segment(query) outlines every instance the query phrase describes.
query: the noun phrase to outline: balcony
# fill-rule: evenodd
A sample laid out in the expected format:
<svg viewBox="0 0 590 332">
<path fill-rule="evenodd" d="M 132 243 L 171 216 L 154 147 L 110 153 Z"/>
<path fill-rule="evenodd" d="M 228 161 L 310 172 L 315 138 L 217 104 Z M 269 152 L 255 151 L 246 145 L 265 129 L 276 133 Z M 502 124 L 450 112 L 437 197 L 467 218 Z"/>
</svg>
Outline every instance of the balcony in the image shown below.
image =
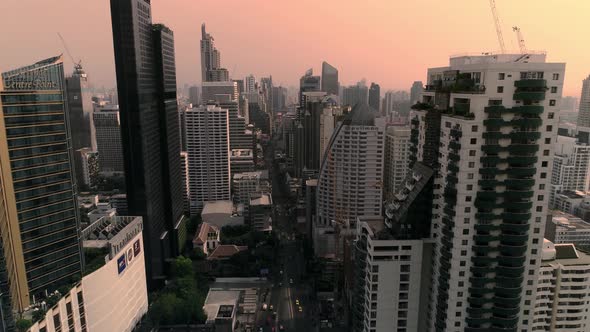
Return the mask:
<svg viewBox="0 0 590 332">
<path fill-rule="evenodd" d="M 522 277 L 505 278 L 507 277 L 497 277 L 493 279 L 496 281 L 496 285 L 501 287 L 510 288 L 521 287 L 522 283 L 523 283 L 524 277 L 520 276 Z"/>
<path fill-rule="evenodd" d="M 518 126 L 526 128 L 532 128 L 536 129 L 542 125 L 542 119 L 536 118 L 520 118 L 518 119 L 513 119 L 510 123 L 511 125 Z"/>
<path fill-rule="evenodd" d="M 545 99 L 545 92 L 533 91 L 521 91 L 519 92 L 515 92 L 513 96 L 513 100 L 536 101 L 541 101 Z"/>
<path fill-rule="evenodd" d="M 510 176 L 521 177 L 531 177 L 535 175 L 537 170 L 536 168 L 532 167 L 511 167 L 506 170 L 506 174 Z"/>
<path fill-rule="evenodd" d="M 506 244 L 501 242 L 498 248 L 500 252 L 500 253 L 508 255 L 509 254 L 513 254 L 511 255 L 518 254 L 523 254 L 527 251 L 527 246 L 525 245 L 512 245 Z"/>
<path fill-rule="evenodd" d="M 498 204 L 494 201 L 496 200 L 491 201 L 489 200 L 485 200 L 477 198 L 475 201 L 475 207 L 482 209 L 491 210 L 495 208 L 499 208 L 502 207 L 502 204 Z"/>
<path fill-rule="evenodd" d="M 530 198 L 534 196 L 534 191 L 528 190 L 508 190 L 503 193 L 506 200 L 515 200 L 525 198 Z"/>
<path fill-rule="evenodd" d="M 505 181 L 504 179 L 504 183 L 507 187 L 514 188 L 528 188 L 534 186 L 536 180 L 532 179 L 506 179 Z"/>
<path fill-rule="evenodd" d="M 471 305 L 480 306 L 491 302 L 493 300 L 490 298 L 478 297 L 474 297 L 472 296 L 468 298 L 468 301 Z"/>
<path fill-rule="evenodd" d="M 502 214 L 502 218 L 507 221 L 528 221 L 531 217 L 531 213 L 521 213 L 509 212 L 505 212 Z"/>
<path fill-rule="evenodd" d="M 510 124 L 506 122 L 501 118 L 488 118 L 483 121 L 484 125 L 487 126 L 497 127 L 506 126 Z"/>
<path fill-rule="evenodd" d="M 461 148 L 461 144 L 459 142 L 455 141 L 453 141 L 449 142 L 449 145 L 448 145 L 450 149 L 455 150 L 459 150 Z"/>
<path fill-rule="evenodd" d="M 504 223 L 500 225 L 500 229 L 504 232 L 504 231 L 511 232 L 526 232 L 529 230 L 530 226 L 529 224 L 514 224 Z"/>
<path fill-rule="evenodd" d="M 509 134 L 509 137 L 516 140 L 523 139 L 537 140 L 541 137 L 541 133 L 536 131 L 516 131 Z"/>
<path fill-rule="evenodd" d="M 494 179 L 487 179 L 482 180 L 479 180 L 478 182 L 479 186 L 484 187 L 496 187 L 494 186 L 498 185 L 498 181 Z"/>
<path fill-rule="evenodd" d="M 529 154 L 537 152 L 539 150 L 539 146 L 536 144 L 513 144 L 509 146 L 508 147 L 508 151 L 512 154 Z"/>
<path fill-rule="evenodd" d="M 476 218 L 479 220 L 491 220 L 502 219 L 502 217 L 501 215 L 497 215 L 493 213 L 476 213 Z"/>
<path fill-rule="evenodd" d="M 486 145 L 482 145 L 482 148 L 481 146 L 482 151 L 488 154 L 492 154 L 495 155 L 502 151 L 503 151 L 507 148 L 499 145 L 492 144 L 488 144 Z"/>
<path fill-rule="evenodd" d="M 522 165 L 531 165 L 537 163 L 538 159 L 536 156 L 511 156 L 506 159 L 506 161 L 511 165 L 515 164 Z"/>
<path fill-rule="evenodd" d="M 476 243 L 481 243 L 486 242 L 495 241 L 499 240 L 499 237 L 496 235 L 485 234 L 485 235 L 476 234 L 475 236 L 474 234 L 474 241 L 478 242 Z M 476 258 L 474 255 L 473 258 Z"/>
<path fill-rule="evenodd" d="M 497 266 L 496 269 L 498 276 L 513 277 L 517 277 L 523 275 L 524 271 L 524 266 L 516 267 L 501 266 Z"/>
<path fill-rule="evenodd" d="M 527 242 L 529 237 L 528 234 L 523 234 L 519 235 L 515 234 L 501 234 L 499 238 L 501 239 L 502 243 L 509 244 L 519 245 Z"/>
<path fill-rule="evenodd" d="M 498 257 L 498 261 L 502 266 L 519 267 L 523 265 L 527 257 L 523 256 L 518 256 L 514 257 L 502 255 Z"/>
<path fill-rule="evenodd" d="M 544 79 L 522 79 L 514 82 L 514 86 L 517 88 L 546 88 L 547 86 L 547 81 Z"/>
<path fill-rule="evenodd" d="M 517 106 L 512 108 L 512 112 L 519 114 L 523 114 L 536 115 L 542 114 L 544 111 L 544 107 L 539 105 L 524 105 L 522 106 Z"/>
<path fill-rule="evenodd" d="M 483 224 L 479 223 L 474 225 L 474 229 L 477 231 L 487 232 L 496 230 L 500 229 L 500 225 L 490 224 Z"/>
<path fill-rule="evenodd" d="M 487 246 L 489 245 L 474 245 L 473 244 L 472 249 L 475 253 L 486 255 L 491 252 L 497 252 L 498 248 Z M 472 266 L 472 269 L 474 273 L 479 273 L 484 274 L 490 272 L 492 272 L 490 267 L 482 267 Z"/>
<path fill-rule="evenodd" d="M 495 306 L 492 309 L 492 313 L 493 311 L 494 315 L 503 316 L 511 316 L 518 315 L 520 312 L 520 308 L 516 307 L 510 308 L 501 307 L 497 306 Z"/>
<path fill-rule="evenodd" d="M 523 210 L 527 210 L 531 208 L 532 208 L 533 203 L 531 202 L 526 202 L 510 201 L 506 201 L 503 205 L 505 209 Z"/>
<path fill-rule="evenodd" d="M 484 108 L 484 111 L 488 113 L 502 113 L 507 111 L 507 109 L 502 105 L 491 105 Z"/>
<path fill-rule="evenodd" d="M 492 326 L 494 327 L 498 326 L 496 327 L 504 328 L 508 331 L 516 331 L 516 328 L 518 324 L 519 318 L 518 316 L 507 318 L 509 317 L 503 318 L 502 318 L 494 316 L 491 318 Z M 494 330 L 498 330 L 496 329 L 491 329 Z M 520 297 L 518 300 L 520 301 Z"/>
</svg>

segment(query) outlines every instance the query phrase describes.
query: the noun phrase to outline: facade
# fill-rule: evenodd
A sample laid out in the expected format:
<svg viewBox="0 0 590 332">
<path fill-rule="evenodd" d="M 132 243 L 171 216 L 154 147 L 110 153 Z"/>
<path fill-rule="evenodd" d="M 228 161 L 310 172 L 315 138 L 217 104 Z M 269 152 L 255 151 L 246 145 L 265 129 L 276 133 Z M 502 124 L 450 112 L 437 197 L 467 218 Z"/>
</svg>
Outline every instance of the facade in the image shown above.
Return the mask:
<svg viewBox="0 0 590 332">
<path fill-rule="evenodd" d="M 338 72 L 337 68 L 336 68 L 324 61 L 322 64 L 321 90 L 322 91 L 328 94 L 339 95 L 339 89 Z"/>
<path fill-rule="evenodd" d="M 249 205 L 249 220 L 250 226 L 253 230 L 258 231 L 270 231 L 272 227 L 272 198 L 270 193 L 264 193 L 262 194 L 258 194 L 255 198 L 251 198 Z"/>
<path fill-rule="evenodd" d="M 97 270 L 85 276 L 59 300 L 57 304 L 48 310 L 44 319 L 35 323 L 28 332 L 47 332 L 70 331 L 78 332 L 91 331 L 114 331 L 129 332 L 134 331 L 137 324 L 147 312 L 148 306 L 144 250 L 144 244 L 142 240 L 142 217 L 125 217 L 100 218 L 83 231 L 84 248 L 102 248 L 107 251 L 104 265 Z M 103 239 L 108 234 L 109 241 Z"/>
<path fill-rule="evenodd" d="M 463 331 L 492 330 L 529 331 L 532 327 L 537 284 L 536 274 L 540 267 L 542 244 L 548 206 L 549 182 L 551 171 L 551 143 L 555 138 L 565 63 L 546 63 L 544 54 L 499 54 L 493 55 L 453 57 L 449 66 L 428 69 L 428 83 L 412 116 L 412 150 L 416 153 L 415 161 L 431 160 L 439 174 L 435 181 L 432 236 L 436 241 L 434 254 L 432 291 L 428 318 L 430 331 Z M 440 130 L 427 131 L 432 121 L 440 123 Z M 429 145 L 432 149 L 422 149 Z"/>
<path fill-rule="evenodd" d="M 576 191 L 562 191 L 550 196 L 551 202 L 551 207 L 555 210 L 561 211 L 567 213 L 574 214 L 577 208 L 585 201 L 585 197 L 584 192 Z"/>
<path fill-rule="evenodd" d="M 383 163 L 384 159 L 385 129 L 384 119 L 380 118 L 366 104 L 356 106 L 347 117 L 336 128 L 326 149 L 326 156 L 321 165 L 318 182 L 317 197 L 317 218 L 314 224 L 314 248 L 317 255 L 335 254 L 336 248 L 330 242 L 336 228 L 344 233 L 356 231 L 356 218 L 361 215 L 372 215 L 377 216 L 381 214 L 382 206 Z"/>
<path fill-rule="evenodd" d="M 165 275 L 165 261 L 178 253 L 177 229 L 184 221 L 182 195 L 179 126 L 176 93 L 176 76 L 174 54 L 174 40 L 172 31 L 161 24 L 152 24 L 150 0 L 111 0 L 111 11 L 113 38 L 121 127 L 128 210 L 131 215 L 142 216 L 144 223 L 143 235 L 146 248 L 148 284 L 151 290 L 163 282 Z"/>
<path fill-rule="evenodd" d="M 376 83 L 372 82 L 368 93 L 368 103 L 371 108 L 378 112 L 382 111 L 381 110 L 380 85 Z"/>
<path fill-rule="evenodd" d="M 80 231 L 78 205 L 76 197 L 77 188 L 73 168 L 73 153 L 67 116 L 66 97 L 62 58 L 58 56 L 40 61 L 28 66 L 2 73 L 0 83 L 0 155 L 1 173 L 0 235 L 2 246 L 0 285 L 4 304 L 2 308 L 5 321 L 9 321 L 10 310 L 4 311 L 6 305 L 16 311 L 22 311 L 34 299 L 44 298 L 45 294 L 80 279 L 82 270 L 80 245 L 78 240 Z"/>
<path fill-rule="evenodd" d="M 384 197 L 386 200 L 394 198 L 392 197 L 397 191 L 408 173 L 410 164 L 410 137 L 411 131 L 410 127 L 404 126 L 388 126 L 386 131 L 384 165 Z"/>
<path fill-rule="evenodd" d="M 65 78 L 69 118 L 71 128 L 72 144 L 74 151 L 84 148 L 96 149 L 96 145 L 94 131 L 92 124 L 92 111 L 93 113 L 92 96 L 88 84 L 88 78 L 80 63 L 74 65 L 74 70 L 71 76 Z"/>
<path fill-rule="evenodd" d="M 196 215 L 201 212 L 204 202 L 211 201 L 230 200 L 230 188 L 231 182 L 230 171 L 229 115 L 227 110 L 214 105 L 209 105 L 186 110 L 186 121 L 189 195 L 191 215 Z"/>
<path fill-rule="evenodd" d="M 364 81 L 360 81 L 356 85 L 343 88 L 341 99 L 341 104 L 353 107 L 358 104 L 368 104 L 368 89 Z"/>
<path fill-rule="evenodd" d="M 558 194 L 562 192 L 573 191 L 586 191 L 589 186 L 590 149 L 589 144 L 579 142 L 576 138 L 558 135 L 554 146 L 553 169 L 551 174 L 550 207 L 556 208 L 556 199 Z"/>
<path fill-rule="evenodd" d="M 251 198 L 257 194 L 270 192 L 270 187 L 268 171 L 253 171 L 255 172 L 233 173 L 232 176 L 232 186 L 233 200 L 235 204 L 243 204 L 245 209 L 246 209 L 250 202 Z"/>
<path fill-rule="evenodd" d="M 304 92 L 321 91 L 321 76 L 313 76 L 313 70 L 309 69 L 300 79 L 299 100 L 299 106 L 304 105 L 305 101 L 304 100 Z"/>
<path fill-rule="evenodd" d="M 245 88 L 244 92 L 248 93 L 257 91 L 256 90 L 256 80 L 255 76 L 251 74 L 246 77 L 244 81 L 245 87 Z"/>
<path fill-rule="evenodd" d="M 215 81 L 213 82 L 204 82 L 202 86 L 202 95 L 201 95 L 203 104 L 213 101 L 214 102 L 219 102 L 238 101 L 238 92 L 237 83 L 232 81 Z M 193 107 L 197 107 L 194 104 Z"/>
<path fill-rule="evenodd" d="M 77 182 L 80 187 L 84 186 L 88 188 L 92 188 L 96 186 L 98 182 L 99 172 L 99 157 L 97 151 L 93 151 L 89 148 L 83 148 L 75 151 L 74 157 L 76 172 Z"/>
<path fill-rule="evenodd" d="M 109 175 L 112 174 L 122 174 L 124 171 L 123 146 L 121 136 L 120 117 L 118 105 L 95 105 L 93 116 L 93 123 L 95 128 L 96 142 L 99 159 L 99 168 L 101 173 Z"/>
<path fill-rule="evenodd" d="M 286 107 L 287 93 L 287 89 L 283 87 L 279 86 L 277 87 L 273 87 L 272 91 L 273 100 L 272 107 L 275 112 L 283 111 Z"/>
<path fill-rule="evenodd" d="M 230 152 L 230 164 L 231 174 L 241 173 L 248 172 L 253 172 L 255 169 L 255 163 L 253 151 L 252 149 L 232 149 Z"/>
<path fill-rule="evenodd" d="M 423 91 L 423 85 L 422 81 L 415 81 L 412 85 L 411 89 L 410 90 L 410 101 L 412 105 L 421 100 L 420 98 Z"/>
<path fill-rule="evenodd" d="M 573 244 L 555 244 L 545 239 L 542 250 L 542 262 L 537 276 L 538 280 L 531 331 L 577 331 L 587 331 L 590 326 L 590 318 L 587 314 L 589 307 L 590 295 L 587 291 L 590 274 L 590 256 L 577 250 Z"/>
<path fill-rule="evenodd" d="M 192 86 L 190 87 L 189 88 L 189 102 L 195 106 L 199 105 L 201 101 L 201 97 L 200 88 L 197 86 Z"/>
<path fill-rule="evenodd" d="M 590 75 L 585 79 L 583 80 L 583 84 L 580 99 L 578 116 L 577 125 L 579 127 L 590 127 Z"/>
</svg>

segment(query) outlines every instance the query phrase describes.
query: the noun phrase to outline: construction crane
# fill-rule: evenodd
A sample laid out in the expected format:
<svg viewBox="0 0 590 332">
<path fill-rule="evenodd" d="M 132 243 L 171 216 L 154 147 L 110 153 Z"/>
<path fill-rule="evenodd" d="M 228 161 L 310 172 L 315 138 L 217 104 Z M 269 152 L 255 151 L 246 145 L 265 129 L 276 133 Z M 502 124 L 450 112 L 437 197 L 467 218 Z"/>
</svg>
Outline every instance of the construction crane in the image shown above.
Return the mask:
<svg viewBox="0 0 590 332">
<path fill-rule="evenodd" d="M 520 52 L 523 54 L 527 53 L 527 49 L 525 43 L 525 41 L 520 28 L 516 26 L 514 26 L 513 29 L 514 32 L 516 32 L 518 40 L 519 48 L 520 48 Z"/>
<path fill-rule="evenodd" d="M 505 45 L 502 31 L 499 18 L 497 12 L 495 1 L 496 0 L 490 0 L 490 5 L 495 24 L 498 40 L 500 46 L 500 50 L 502 54 L 506 53 Z"/>
<path fill-rule="evenodd" d="M 61 40 L 65 50 L 74 65 L 75 70 L 78 71 L 82 69 L 81 60 L 80 60 L 76 62 L 74 59 L 74 58 L 68 48 L 64 38 L 62 36 L 59 32 L 57 33 L 60 39 Z"/>
</svg>

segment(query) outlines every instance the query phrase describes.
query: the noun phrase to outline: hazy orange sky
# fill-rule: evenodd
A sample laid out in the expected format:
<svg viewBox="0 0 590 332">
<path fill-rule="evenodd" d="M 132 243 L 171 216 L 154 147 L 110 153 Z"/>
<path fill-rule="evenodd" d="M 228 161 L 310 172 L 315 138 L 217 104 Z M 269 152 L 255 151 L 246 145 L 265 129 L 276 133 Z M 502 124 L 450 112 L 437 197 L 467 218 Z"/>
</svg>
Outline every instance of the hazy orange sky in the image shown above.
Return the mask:
<svg viewBox="0 0 590 332">
<path fill-rule="evenodd" d="M 450 54 L 498 50 L 498 44 L 488 0 L 301 0 L 295 1 L 258 0 L 152 0 L 154 22 L 163 22 L 175 32 L 178 84 L 200 83 L 200 57 L 199 53 L 200 25 L 205 21 L 208 30 L 215 38 L 217 48 L 222 52 L 222 63 L 236 79 L 252 73 L 257 77 L 272 74 L 275 84 L 297 85 L 299 77 L 311 66 L 319 74 L 322 60 L 326 60 L 339 69 L 341 84 L 351 84 L 363 78 L 380 83 L 383 89 L 409 89 L 413 80 L 425 80 L 426 68 L 446 65 Z M 114 87 L 115 80 L 109 0 L 0 0 L 0 72 L 64 52 L 56 33 L 61 32 L 74 56 L 81 59 L 91 81 L 97 86 Z M 544 50 L 548 52 L 548 61 L 567 62 L 565 94 L 579 97 L 581 82 L 590 72 L 590 0 L 496 0 L 507 47 L 517 50 L 517 41 L 511 27 L 517 24 L 522 30 L 529 50 Z M 66 71 L 70 72 L 71 62 L 66 58 Z"/>
</svg>

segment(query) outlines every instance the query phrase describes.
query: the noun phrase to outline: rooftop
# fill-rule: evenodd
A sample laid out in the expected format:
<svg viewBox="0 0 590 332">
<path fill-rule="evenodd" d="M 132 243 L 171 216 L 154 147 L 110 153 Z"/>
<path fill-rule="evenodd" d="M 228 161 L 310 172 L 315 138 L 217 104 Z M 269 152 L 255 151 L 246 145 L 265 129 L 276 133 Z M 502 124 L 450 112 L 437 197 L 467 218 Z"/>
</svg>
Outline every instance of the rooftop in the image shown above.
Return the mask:
<svg viewBox="0 0 590 332">
<path fill-rule="evenodd" d="M 233 179 L 236 180 L 247 179 L 252 178 L 265 179 L 269 179 L 268 170 L 261 170 L 259 171 L 248 172 L 234 173 L 233 175 Z"/>
<path fill-rule="evenodd" d="M 567 190 L 569 191 L 564 191 L 557 193 L 560 195 L 562 195 L 572 199 L 582 199 L 585 197 L 580 193 L 582 192 L 571 191 Z"/>
<path fill-rule="evenodd" d="M 210 289 L 207 295 L 203 308 L 207 316 L 207 321 L 213 322 L 219 315 L 220 312 L 223 318 L 227 318 L 227 310 L 230 306 L 233 314 L 233 309 L 237 304 L 239 300 L 241 292 L 232 290 L 224 290 Z"/>
<path fill-rule="evenodd" d="M 576 216 L 557 210 L 552 210 L 552 222 L 561 227 L 567 228 L 571 230 L 580 229 L 590 229 L 590 223 L 587 222 Z"/>
<path fill-rule="evenodd" d="M 202 222 L 199 226 L 199 227 L 194 239 L 193 238 L 193 243 L 199 244 L 203 244 L 207 241 L 208 237 L 208 233 L 213 232 L 219 233 L 219 228 L 214 225 L 204 222 Z"/>
<path fill-rule="evenodd" d="M 231 152 L 231 157 L 251 157 L 253 156 L 253 152 L 252 149 L 232 149 Z"/>
<path fill-rule="evenodd" d="M 228 258 L 242 251 L 248 250 L 247 246 L 225 245 L 220 245 L 215 248 L 215 249 L 209 256 L 207 259 L 211 260 L 224 259 Z"/>
<path fill-rule="evenodd" d="M 142 217 L 134 216 L 105 216 L 98 219 L 83 230 L 82 229 L 81 238 L 83 242 L 83 247 L 88 248 L 107 248 L 110 252 L 110 258 L 114 257 L 122 247 L 128 243 L 134 236 L 143 230 L 143 221 Z"/>
<path fill-rule="evenodd" d="M 203 209 L 201 214 L 210 214 L 219 213 L 232 214 L 233 212 L 233 202 L 228 200 L 223 200 L 225 201 L 213 201 L 205 202 L 204 205 Z"/>
<path fill-rule="evenodd" d="M 250 201 L 250 205 L 270 205 L 272 204 L 272 200 L 270 194 L 261 194 L 260 197 L 253 199 Z"/>
</svg>

